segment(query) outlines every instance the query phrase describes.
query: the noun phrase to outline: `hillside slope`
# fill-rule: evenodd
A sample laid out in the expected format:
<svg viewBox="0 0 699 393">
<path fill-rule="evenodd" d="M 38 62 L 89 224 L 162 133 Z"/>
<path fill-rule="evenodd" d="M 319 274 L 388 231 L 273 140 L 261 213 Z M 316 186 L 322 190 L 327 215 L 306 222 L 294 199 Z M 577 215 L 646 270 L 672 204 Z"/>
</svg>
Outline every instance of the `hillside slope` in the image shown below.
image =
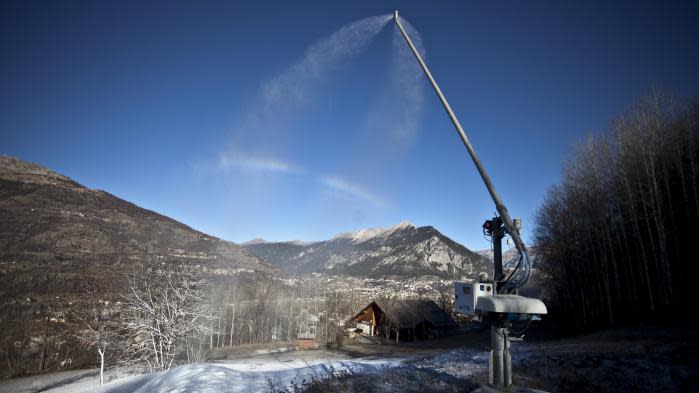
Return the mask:
<svg viewBox="0 0 699 393">
<path fill-rule="evenodd" d="M 0 377 L 56 369 L 68 366 L 59 363 L 59 359 L 69 359 L 74 367 L 94 360 L 93 354 L 83 352 L 76 333 L 80 325 L 73 315 L 85 307 L 83 303 L 91 299 L 118 299 L 124 292 L 127 274 L 139 268 L 144 261 L 194 265 L 208 280 L 226 285 L 237 283 L 251 285 L 267 278 L 280 276 L 281 272 L 272 265 L 250 254 L 238 245 L 202 233 L 174 220 L 123 200 L 103 191 L 89 189 L 64 176 L 37 165 L 13 158 L 0 156 L 0 333 L 0 352 L 6 360 L 0 364 Z"/>
<path fill-rule="evenodd" d="M 170 218 L 140 207 L 100 190 L 89 189 L 66 177 L 34 164 L 8 157 L 0 157 L 0 261 L 28 262 L 37 261 L 52 261 L 83 263 L 88 262 L 99 265 L 125 265 L 129 261 L 147 256 L 166 257 L 199 264 L 209 269 L 216 269 L 222 273 L 230 273 L 237 269 L 265 272 L 272 272 L 276 269 L 235 244 L 204 234 Z"/>
</svg>

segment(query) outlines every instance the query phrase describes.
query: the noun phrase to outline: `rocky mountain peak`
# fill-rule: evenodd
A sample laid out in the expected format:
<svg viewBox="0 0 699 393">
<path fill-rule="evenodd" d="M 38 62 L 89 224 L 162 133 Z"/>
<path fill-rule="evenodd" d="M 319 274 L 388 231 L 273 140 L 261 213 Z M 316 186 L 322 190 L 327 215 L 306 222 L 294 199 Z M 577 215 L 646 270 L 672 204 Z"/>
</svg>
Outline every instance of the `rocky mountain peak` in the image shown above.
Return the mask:
<svg viewBox="0 0 699 393">
<path fill-rule="evenodd" d="M 404 220 L 390 228 L 394 230 L 398 230 L 407 229 L 416 228 L 416 227 L 411 221 L 407 220 Z"/>
<path fill-rule="evenodd" d="M 262 244 L 267 243 L 269 242 L 262 238 L 255 238 L 248 241 L 241 243 L 242 246 L 247 245 Z"/>
<path fill-rule="evenodd" d="M 347 232 L 336 235 L 332 240 L 345 239 L 350 240 L 354 243 L 361 243 L 380 237 L 386 237 L 395 232 L 408 229 L 415 229 L 416 227 L 409 220 L 404 220 L 393 226 L 387 228 L 377 227 L 367 228 L 354 232 Z"/>
</svg>

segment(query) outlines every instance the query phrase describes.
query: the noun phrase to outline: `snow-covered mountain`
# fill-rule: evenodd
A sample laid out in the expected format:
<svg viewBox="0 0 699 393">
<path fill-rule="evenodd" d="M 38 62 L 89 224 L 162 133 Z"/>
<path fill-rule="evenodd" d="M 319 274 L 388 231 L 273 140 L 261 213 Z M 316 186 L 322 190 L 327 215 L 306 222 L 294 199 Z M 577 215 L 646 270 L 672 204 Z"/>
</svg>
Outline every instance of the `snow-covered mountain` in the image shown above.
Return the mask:
<svg viewBox="0 0 699 393">
<path fill-rule="evenodd" d="M 448 278 L 477 277 L 481 272 L 492 275 L 492 264 L 486 259 L 447 237 L 431 226 L 417 227 L 407 220 L 389 228 L 368 228 L 355 232 L 341 233 L 329 240 L 305 244 L 298 242 L 248 242 L 242 246 L 251 253 L 268 261 L 280 268 L 292 273 L 340 273 L 361 276 L 383 276 L 387 275 L 410 276 L 432 275 Z"/>
</svg>

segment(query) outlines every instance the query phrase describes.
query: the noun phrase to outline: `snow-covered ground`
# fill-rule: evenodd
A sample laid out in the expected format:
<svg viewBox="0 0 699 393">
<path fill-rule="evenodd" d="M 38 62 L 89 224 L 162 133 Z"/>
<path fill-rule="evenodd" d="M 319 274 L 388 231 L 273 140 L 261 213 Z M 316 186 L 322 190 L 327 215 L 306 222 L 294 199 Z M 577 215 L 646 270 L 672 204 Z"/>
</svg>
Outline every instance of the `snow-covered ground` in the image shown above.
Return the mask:
<svg viewBox="0 0 699 393">
<path fill-rule="evenodd" d="M 71 371 L 0 381 L 0 392 L 33 393 L 45 392 L 56 393 L 197 392 L 267 392 L 270 380 L 277 387 L 288 387 L 292 381 L 314 376 L 325 377 L 330 369 L 351 371 L 352 375 L 346 382 L 360 391 L 390 392 L 459 391 L 487 382 L 488 348 L 478 341 L 469 344 L 463 335 L 461 346 L 449 339 L 430 341 L 430 347 L 409 344 L 365 346 L 355 344 L 344 351 L 309 351 L 274 353 L 255 355 L 232 354 L 236 359 L 176 367 L 166 372 L 136 376 L 122 369 L 117 377 L 115 369 L 110 369 L 107 375 L 108 383 L 100 389 L 98 373 L 94 370 Z M 568 391 L 593 392 L 602 391 L 674 392 L 697 391 L 699 351 L 697 333 L 686 328 L 646 327 L 639 326 L 613 329 L 584 336 L 538 341 L 512 343 L 513 377 L 515 384 L 548 391 Z M 362 373 L 381 372 L 378 378 L 366 378 Z"/>
<path fill-rule="evenodd" d="M 295 378 L 299 379 L 313 375 L 325 375 L 332 367 L 336 370 L 346 370 L 354 372 L 367 372 L 398 365 L 399 361 L 383 359 L 349 359 L 335 355 L 320 354 L 311 352 L 293 352 L 286 354 L 269 355 L 240 360 L 180 366 L 165 372 L 117 381 L 104 388 L 101 392 L 116 393 L 132 392 L 136 393 L 197 392 L 256 392 L 265 391 L 270 380 L 278 386 L 288 386 Z"/>
<path fill-rule="evenodd" d="M 122 376 L 108 383 L 100 389 L 98 373 L 92 370 L 74 371 L 32 376 L 0 382 L 0 392 L 32 393 L 47 392 L 51 393 L 86 392 L 116 393 L 215 392 L 261 392 L 267 389 L 268 381 L 272 381 L 278 386 L 288 386 L 295 379 L 299 380 L 314 375 L 325 375 L 331 368 L 359 373 L 379 370 L 385 367 L 394 367 L 401 364 L 402 359 L 369 357 L 353 359 L 338 353 L 319 351 L 304 351 L 269 354 L 240 359 L 179 366 L 165 372 L 151 374 Z M 114 369 L 106 377 L 115 378 Z"/>
</svg>

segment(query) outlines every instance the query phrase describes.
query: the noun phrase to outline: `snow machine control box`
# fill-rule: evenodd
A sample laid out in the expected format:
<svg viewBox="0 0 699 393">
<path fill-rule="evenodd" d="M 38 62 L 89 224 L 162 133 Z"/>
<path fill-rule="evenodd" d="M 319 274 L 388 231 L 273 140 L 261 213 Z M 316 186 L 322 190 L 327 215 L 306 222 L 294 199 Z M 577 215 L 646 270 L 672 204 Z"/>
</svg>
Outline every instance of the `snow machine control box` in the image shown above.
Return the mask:
<svg viewBox="0 0 699 393">
<path fill-rule="evenodd" d="M 467 315 L 475 315 L 477 299 L 482 296 L 493 296 L 494 283 L 488 282 L 466 281 L 458 281 L 454 283 L 454 302 L 455 312 Z"/>
</svg>

